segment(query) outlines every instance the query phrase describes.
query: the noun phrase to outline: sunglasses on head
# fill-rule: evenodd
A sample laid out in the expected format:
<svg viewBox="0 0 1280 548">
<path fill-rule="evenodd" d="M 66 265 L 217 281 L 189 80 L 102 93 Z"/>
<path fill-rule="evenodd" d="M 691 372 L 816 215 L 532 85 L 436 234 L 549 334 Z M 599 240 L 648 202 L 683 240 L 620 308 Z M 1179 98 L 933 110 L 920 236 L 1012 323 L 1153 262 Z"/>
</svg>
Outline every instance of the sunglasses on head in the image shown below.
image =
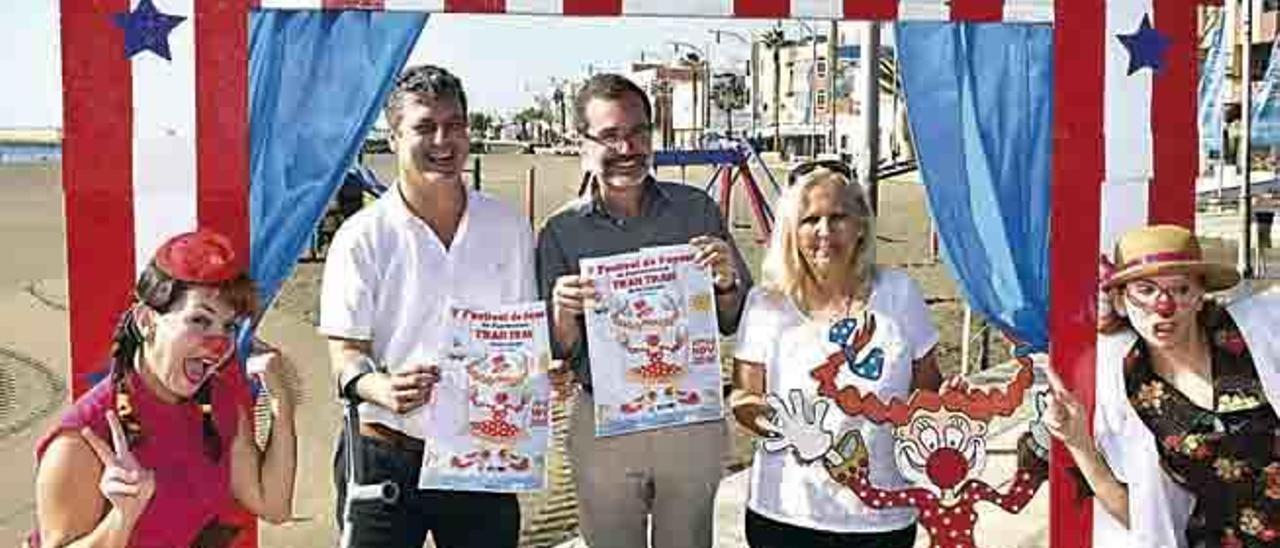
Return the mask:
<svg viewBox="0 0 1280 548">
<path fill-rule="evenodd" d="M 855 182 L 855 176 L 852 168 L 847 164 L 841 161 L 832 159 L 807 161 L 792 168 L 788 174 L 788 186 L 794 185 L 801 178 L 819 169 L 825 169 L 843 176 L 849 182 Z"/>
<path fill-rule="evenodd" d="M 419 73 L 407 72 L 401 73 L 397 79 L 397 84 L 401 84 L 410 79 L 424 75 L 428 81 L 437 84 L 449 84 L 461 88 L 461 81 L 454 75 L 442 69 L 434 67 L 428 67 Z"/>
</svg>

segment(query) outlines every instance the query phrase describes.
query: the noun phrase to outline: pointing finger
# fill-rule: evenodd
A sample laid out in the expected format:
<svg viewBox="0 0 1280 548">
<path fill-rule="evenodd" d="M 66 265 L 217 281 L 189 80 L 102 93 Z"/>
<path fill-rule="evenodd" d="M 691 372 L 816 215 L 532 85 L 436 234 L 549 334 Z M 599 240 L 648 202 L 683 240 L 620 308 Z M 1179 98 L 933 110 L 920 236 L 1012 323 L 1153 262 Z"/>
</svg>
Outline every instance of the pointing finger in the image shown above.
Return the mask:
<svg viewBox="0 0 1280 548">
<path fill-rule="evenodd" d="M 1068 391 L 1060 376 L 1056 372 L 1053 367 L 1045 367 L 1044 370 L 1048 383 L 1052 391 L 1057 394 L 1068 393 Z"/>
<path fill-rule="evenodd" d="M 115 456 L 110 447 L 88 427 L 84 427 L 79 431 L 82 437 L 104 466 L 108 466 L 115 463 Z"/>
<path fill-rule="evenodd" d="M 125 434 L 124 429 L 118 417 L 115 412 L 107 412 L 107 419 L 111 434 L 116 456 L 123 461 L 133 462 L 131 452 L 129 448 L 127 438 Z"/>
</svg>

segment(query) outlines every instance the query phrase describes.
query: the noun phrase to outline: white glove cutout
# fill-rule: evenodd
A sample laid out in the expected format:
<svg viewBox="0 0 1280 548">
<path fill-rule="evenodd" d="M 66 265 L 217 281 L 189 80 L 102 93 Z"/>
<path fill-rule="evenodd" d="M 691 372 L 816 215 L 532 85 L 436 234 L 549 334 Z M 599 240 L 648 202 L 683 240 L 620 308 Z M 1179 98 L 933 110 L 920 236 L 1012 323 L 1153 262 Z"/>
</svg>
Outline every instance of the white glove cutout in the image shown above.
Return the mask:
<svg viewBox="0 0 1280 548">
<path fill-rule="evenodd" d="M 822 429 L 822 422 L 831 405 L 828 399 L 818 399 L 814 403 L 798 389 L 792 389 L 788 396 L 789 404 L 775 394 L 769 394 L 767 401 L 774 412 L 767 424 L 762 425 L 772 436 L 764 441 L 764 449 L 769 452 L 780 452 L 789 448 L 793 450 L 798 460 L 803 463 L 809 463 L 825 457 L 833 444 L 833 433 Z"/>
</svg>

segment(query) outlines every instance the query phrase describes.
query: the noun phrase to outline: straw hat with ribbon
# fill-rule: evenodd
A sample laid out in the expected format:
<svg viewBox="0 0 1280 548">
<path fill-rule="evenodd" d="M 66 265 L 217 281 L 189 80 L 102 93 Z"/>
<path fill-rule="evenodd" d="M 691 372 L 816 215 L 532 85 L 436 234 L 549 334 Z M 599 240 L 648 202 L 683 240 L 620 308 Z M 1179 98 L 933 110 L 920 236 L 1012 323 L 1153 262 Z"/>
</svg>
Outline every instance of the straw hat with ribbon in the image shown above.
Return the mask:
<svg viewBox="0 0 1280 548">
<path fill-rule="evenodd" d="M 1173 225 L 1153 225 L 1132 230 L 1124 234 L 1116 244 L 1113 264 L 1104 259 L 1102 278 L 1102 289 L 1110 289 L 1138 279 L 1168 274 L 1192 274 L 1201 276 L 1205 289 L 1212 292 L 1230 288 L 1240 282 L 1240 276 L 1232 266 L 1205 261 L 1199 244 L 1194 234 L 1184 227 Z"/>
</svg>

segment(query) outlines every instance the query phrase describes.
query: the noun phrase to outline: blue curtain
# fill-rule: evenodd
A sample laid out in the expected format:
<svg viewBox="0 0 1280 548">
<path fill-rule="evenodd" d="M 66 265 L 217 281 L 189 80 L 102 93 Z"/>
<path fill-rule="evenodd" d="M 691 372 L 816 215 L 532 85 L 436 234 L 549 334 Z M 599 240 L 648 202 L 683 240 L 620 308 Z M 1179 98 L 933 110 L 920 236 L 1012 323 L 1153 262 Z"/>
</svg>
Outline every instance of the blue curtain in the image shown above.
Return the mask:
<svg viewBox="0 0 1280 548">
<path fill-rule="evenodd" d="M 292 270 L 347 169 L 352 162 L 425 23 L 426 14 L 390 12 L 286 11 L 267 10 L 252 12 L 250 27 L 250 122 L 251 144 L 250 169 L 251 276 L 258 283 L 263 302 L 269 302 Z"/>
<path fill-rule="evenodd" d="M 1052 125 L 1052 28 L 1045 25 L 962 24 L 952 23 L 899 23 L 896 29 L 901 78 L 922 176 L 948 266 L 971 305 L 995 325 L 1024 344 L 1022 351 L 1044 351 L 1048 343 L 1049 184 Z"/>
</svg>

